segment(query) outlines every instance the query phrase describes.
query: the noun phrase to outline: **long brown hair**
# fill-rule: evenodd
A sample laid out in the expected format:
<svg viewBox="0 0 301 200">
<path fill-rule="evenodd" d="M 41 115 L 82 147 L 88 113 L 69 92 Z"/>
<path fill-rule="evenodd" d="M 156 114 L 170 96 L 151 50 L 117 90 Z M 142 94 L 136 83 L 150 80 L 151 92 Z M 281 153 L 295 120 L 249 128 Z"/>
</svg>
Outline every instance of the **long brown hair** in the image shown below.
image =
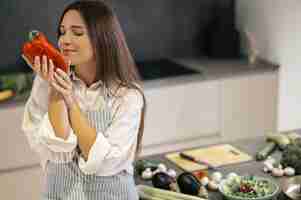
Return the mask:
<svg viewBox="0 0 301 200">
<path fill-rule="evenodd" d="M 138 133 L 138 138 L 136 152 L 136 159 L 140 152 L 144 128 L 144 118 L 146 110 L 146 101 L 142 89 L 137 85 L 142 85 L 137 68 L 126 42 L 125 37 L 116 15 L 111 7 L 108 3 L 103 1 L 88 0 L 82 1 L 81 0 L 72 3 L 65 8 L 59 21 L 60 24 L 66 12 L 70 10 L 75 10 L 79 12 L 86 24 L 91 42 L 95 52 L 98 78 L 104 83 L 107 88 L 111 88 L 112 85 L 117 85 L 131 89 L 135 89 L 139 91 L 143 97 L 143 103 L 142 111 Z M 59 38 L 59 27 L 57 31 Z"/>
</svg>

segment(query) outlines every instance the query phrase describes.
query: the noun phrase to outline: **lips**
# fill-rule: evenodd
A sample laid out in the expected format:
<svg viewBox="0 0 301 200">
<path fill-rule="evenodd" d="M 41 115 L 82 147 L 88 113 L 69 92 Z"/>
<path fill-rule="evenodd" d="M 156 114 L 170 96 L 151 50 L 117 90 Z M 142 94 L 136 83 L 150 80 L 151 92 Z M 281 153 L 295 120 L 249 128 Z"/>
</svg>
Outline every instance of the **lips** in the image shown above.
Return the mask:
<svg viewBox="0 0 301 200">
<path fill-rule="evenodd" d="M 64 49 L 62 53 L 65 55 L 69 55 L 76 52 L 76 50 L 66 49 Z"/>
<path fill-rule="evenodd" d="M 63 52 L 75 52 L 77 50 L 69 49 L 63 49 Z"/>
</svg>

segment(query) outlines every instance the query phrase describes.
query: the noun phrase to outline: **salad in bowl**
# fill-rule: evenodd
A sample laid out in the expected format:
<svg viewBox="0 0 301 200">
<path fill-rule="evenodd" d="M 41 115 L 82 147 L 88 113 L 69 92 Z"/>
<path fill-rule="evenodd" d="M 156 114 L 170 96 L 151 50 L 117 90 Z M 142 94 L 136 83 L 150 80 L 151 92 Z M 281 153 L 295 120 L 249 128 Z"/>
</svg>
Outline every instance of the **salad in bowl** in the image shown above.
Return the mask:
<svg viewBox="0 0 301 200">
<path fill-rule="evenodd" d="M 279 191 L 279 186 L 273 181 L 267 178 L 252 176 L 237 176 L 231 179 L 226 179 L 221 182 L 219 186 L 219 190 L 223 195 L 226 199 L 233 200 L 245 200 L 249 199 L 256 200 L 266 200 L 274 198 L 278 193 Z"/>
</svg>

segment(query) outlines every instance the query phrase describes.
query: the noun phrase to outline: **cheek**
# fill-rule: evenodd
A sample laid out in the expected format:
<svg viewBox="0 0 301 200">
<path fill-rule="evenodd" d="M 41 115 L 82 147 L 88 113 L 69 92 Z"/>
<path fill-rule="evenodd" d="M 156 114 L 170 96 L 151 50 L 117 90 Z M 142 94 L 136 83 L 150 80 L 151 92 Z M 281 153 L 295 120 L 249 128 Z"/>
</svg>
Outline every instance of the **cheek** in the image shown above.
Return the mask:
<svg viewBox="0 0 301 200">
<path fill-rule="evenodd" d="M 85 45 L 83 45 L 83 51 L 85 52 L 85 56 L 89 58 L 94 58 L 94 52 L 93 47 L 89 44 L 85 43 Z"/>
<path fill-rule="evenodd" d="M 88 52 L 87 50 L 87 56 L 93 59 L 95 58 L 95 56 L 94 52 L 92 48 L 90 48 Z"/>
</svg>

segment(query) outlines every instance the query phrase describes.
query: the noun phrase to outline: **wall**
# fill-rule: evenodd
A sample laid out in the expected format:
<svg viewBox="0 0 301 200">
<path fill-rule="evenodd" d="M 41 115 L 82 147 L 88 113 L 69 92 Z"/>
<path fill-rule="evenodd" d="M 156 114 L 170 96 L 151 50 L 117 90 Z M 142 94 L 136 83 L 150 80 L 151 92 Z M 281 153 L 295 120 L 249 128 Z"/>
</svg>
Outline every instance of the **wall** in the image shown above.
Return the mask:
<svg viewBox="0 0 301 200">
<path fill-rule="evenodd" d="M 204 35 L 205 30 L 212 17 L 216 14 L 212 9 L 216 6 L 223 8 L 228 8 L 230 4 L 231 0 L 221 0 L 183 1 L 166 0 L 162 1 L 150 1 L 146 0 L 138 1 L 110 0 L 106 0 L 111 2 L 124 30 L 129 46 L 136 60 L 142 60 L 153 59 L 161 57 L 168 57 L 199 56 L 204 54 L 203 50 L 205 42 Z M 14 69 L 25 70 L 28 68 L 20 57 L 20 48 L 22 44 L 27 38 L 27 34 L 30 30 L 35 29 L 45 32 L 51 42 L 56 43 L 56 29 L 59 17 L 65 6 L 74 0 L 46 1 L 41 1 L 29 0 L 25 1 L 19 0 L 12 0 L 10 1 L 0 1 L 0 24 L 3 25 L 0 34 L 0 52 L 3 53 L 0 63 L 0 74 Z"/>
<path fill-rule="evenodd" d="M 301 98 L 300 81 L 301 71 L 300 67 L 301 63 L 301 58 L 300 54 L 301 50 L 301 28 L 300 24 L 301 14 L 301 2 L 297 0 L 291 0 L 287 1 L 279 0 L 254 0 L 250 1 L 242 0 L 237 1 L 237 24 L 240 29 L 243 27 L 247 27 L 249 31 L 253 32 L 257 40 L 257 44 L 260 51 L 260 55 L 269 60 L 279 63 L 281 67 L 279 73 L 278 124 L 278 131 L 291 130 L 301 128 L 301 119 L 300 115 L 301 111 Z"/>
</svg>

